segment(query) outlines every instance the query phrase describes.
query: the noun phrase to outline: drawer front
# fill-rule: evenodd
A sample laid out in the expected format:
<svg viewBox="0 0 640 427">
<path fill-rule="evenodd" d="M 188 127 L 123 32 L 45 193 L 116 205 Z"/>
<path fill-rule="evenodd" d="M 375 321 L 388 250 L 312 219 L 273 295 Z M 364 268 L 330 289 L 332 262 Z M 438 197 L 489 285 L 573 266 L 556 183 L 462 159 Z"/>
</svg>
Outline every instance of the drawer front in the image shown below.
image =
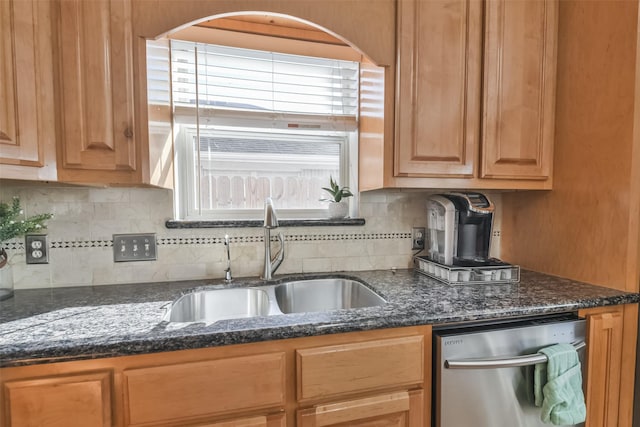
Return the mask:
<svg viewBox="0 0 640 427">
<path fill-rule="evenodd" d="M 54 427 L 107 427 L 112 425 L 111 382 L 111 371 L 100 371 L 91 373 L 72 375 L 55 376 L 25 380 L 11 381 L 4 383 L 6 418 L 0 417 L 0 426 L 5 421 L 7 425 L 14 427 L 47 426 Z"/>
<path fill-rule="evenodd" d="M 283 406 L 285 393 L 285 357 L 283 352 L 262 355 L 215 360 L 183 364 L 128 370 L 123 373 L 125 400 L 125 423 L 132 426 L 171 421 L 174 422 L 249 409 L 258 409 Z"/>
<path fill-rule="evenodd" d="M 297 363 L 297 394 L 300 401 L 325 398 L 324 397 L 385 388 L 396 386 L 404 386 L 423 383 L 424 374 L 424 340 L 422 335 L 371 341 L 366 342 L 298 350 L 296 355 Z"/>
<path fill-rule="evenodd" d="M 285 427 L 286 423 L 286 419 L 284 414 L 274 414 L 276 415 L 260 416 L 246 418 L 236 419 L 212 423 L 194 425 L 193 427 Z"/>
<path fill-rule="evenodd" d="M 334 426 L 367 427 L 424 427 L 423 398 L 423 390 L 410 391 L 396 392 L 335 403 L 319 405 L 309 409 L 297 411 L 297 427 L 329 427 Z"/>
</svg>

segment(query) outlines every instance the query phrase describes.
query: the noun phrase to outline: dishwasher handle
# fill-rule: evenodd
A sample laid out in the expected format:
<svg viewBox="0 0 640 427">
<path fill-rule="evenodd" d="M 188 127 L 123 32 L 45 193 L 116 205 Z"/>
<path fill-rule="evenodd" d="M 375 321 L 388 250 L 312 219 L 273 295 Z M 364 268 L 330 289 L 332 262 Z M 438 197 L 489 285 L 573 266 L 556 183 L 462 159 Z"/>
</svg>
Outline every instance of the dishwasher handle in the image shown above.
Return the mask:
<svg viewBox="0 0 640 427">
<path fill-rule="evenodd" d="M 546 355 L 539 353 L 527 355 L 502 358 L 474 358 L 455 360 L 445 360 L 444 365 L 446 369 L 482 369 L 503 368 L 534 365 L 541 363 L 545 363 L 549 360 Z M 587 344 L 583 341 L 579 341 L 571 344 L 575 347 L 576 351 L 583 349 Z"/>
</svg>

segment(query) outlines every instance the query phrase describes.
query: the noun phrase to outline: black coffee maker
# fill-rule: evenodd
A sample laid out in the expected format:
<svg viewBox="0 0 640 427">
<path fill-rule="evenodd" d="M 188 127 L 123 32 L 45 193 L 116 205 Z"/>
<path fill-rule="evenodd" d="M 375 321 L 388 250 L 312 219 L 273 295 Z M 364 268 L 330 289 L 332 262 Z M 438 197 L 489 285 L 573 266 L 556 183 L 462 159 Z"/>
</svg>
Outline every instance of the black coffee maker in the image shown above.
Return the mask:
<svg viewBox="0 0 640 427">
<path fill-rule="evenodd" d="M 483 194 L 475 192 L 454 192 L 450 193 L 432 195 L 428 201 L 429 223 L 427 239 L 429 243 L 429 258 L 443 264 L 468 267 L 494 265 L 503 264 L 498 260 L 489 258 L 494 208 L 493 203 Z"/>
<path fill-rule="evenodd" d="M 454 255 L 454 265 L 468 266 L 483 265 L 490 265 L 491 261 L 489 257 L 489 253 L 493 221 L 494 205 L 486 196 L 480 193 L 450 193 L 443 195 L 447 198 L 454 204 L 457 214 L 457 255 Z"/>
</svg>

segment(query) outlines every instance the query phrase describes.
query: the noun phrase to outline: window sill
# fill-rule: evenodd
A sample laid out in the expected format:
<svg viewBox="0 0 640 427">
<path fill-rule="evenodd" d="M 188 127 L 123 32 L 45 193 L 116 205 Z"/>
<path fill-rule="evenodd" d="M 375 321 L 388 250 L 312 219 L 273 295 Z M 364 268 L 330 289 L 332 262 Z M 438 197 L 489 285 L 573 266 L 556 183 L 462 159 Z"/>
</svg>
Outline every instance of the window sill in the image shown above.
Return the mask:
<svg viewBox="0 0 640 427">
<path fill-rule="evenodd" d="M 228 228 L 263 227 L 263 220 L 167 220 L 165 223 L 166 228 L 171 229 L 217 228 Z M 360 226 L 365 225 L 365 218 L 345 218 L 343 219 L 282 219 L 278 221 L 280 227 L 300 227 L 323 226 Z"/>
</svg>

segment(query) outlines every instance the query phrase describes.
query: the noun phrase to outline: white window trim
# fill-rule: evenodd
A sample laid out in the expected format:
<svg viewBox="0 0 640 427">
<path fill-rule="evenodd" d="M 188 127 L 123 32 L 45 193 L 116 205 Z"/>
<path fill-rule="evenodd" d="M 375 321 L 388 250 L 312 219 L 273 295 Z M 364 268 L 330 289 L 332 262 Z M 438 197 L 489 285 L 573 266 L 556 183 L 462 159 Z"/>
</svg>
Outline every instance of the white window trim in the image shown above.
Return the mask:
<svg viewBox="0 0 640 427">
<path fill-rule="evenodd" d="M 199 135 L 196 130 L 189 127 L 182 129 L 176 124 L 175 135 L 176 139 L 175 143 L 174 160 L 176 165 L 187 163 L 184 168 L 176 168 L 176 182 L 174 200 L 174 217 L 184 220 L 239 220 L 260 219 L 263 215 L 263 209 L 219 209 L 206 211 L 189 209 L 194 205 L 193 194 L 200 194 L 200 189 L 193 188 L 200 185 L 188 176 L 197 166 L 193 162 L 193 152 L 189 141 L 197 140 Z M 341 152 L 340 156 L 341 160 L 339 182 L 348 182 L 351 189 L 358 188 L 357 176 L 358 138 L 356 132 L 349 132 L 346 140 L 340 142 Z M 276 207 L 279 218 L 288 219 L 323 219 L 327 218 L 328 207 L 324 209 L 285 209 Z M 358 191 L 353 191 L 354 196 L 347 199 L 349 206 L 349 216 L 357 218 L 359 209 L 359 195 Z M 310 135 L 301 135 L 302 139 L 315 140 L 321 138 Z"/>
<path fill-rule="evenodd" d="M 184 131 L 179 137 L 178 126 L 189 123 L 196 124 L 204 118 L 211 124 L 222 123 L 235 126 L 249 126 L 268 120 L 272 123 L 271 127 L 288 128 L 281 124 L 289 120 L 300 125 L 300 129 L 323 129 L 329 131 L 348 132 L 348 144 L 341 144 L 341 175 L 339 179 L 340 184 L 346 183 L 353 192 L 354 197 L 348 198 L 350 217 L 357 217 L 359 209 L 358 176 L 358 127 L 357 118 L 346 116 L 334 116 L 328 124 L 326 116 L 321 120 L 309 114 L 291 114 L 284 118 L 282 113 L 245 111 L 240 118 L 223 109 L 202 107 L 193 107 L 177 105 L 172 108 L 174 116 L 180 116 L 180 125 L 174 123 L 174 147 L 174 161 L 178 164 L 178 158 L 192 159 L 192 153 L 188 151 L 189 144 L 179 143 L 178 139 L 187 137 Z M 227 209 L 213 210 L 204 215 L 200 212 L 189 211 L 189 200 L 182 196 L 186 193 L 192 198 L 193 187 L 198 184 L 187 178 L 189 171 L 176 169 L 176 177 L 174 201 L 174 216 L 181 220 L 242 220 L 262 218 L 263 213 L 262 209 Z M 280 218 L 287 219 L 327 219 L 327 209 L 281 209 L 277 210 Z M 355 52 L 352 48 L 341 46 L 340 50 L 345 52 L 339 55 L 334 55 L 336 46 L 331 46 L 332 58 L 359 61 L 363 60 L 361 55 L 346 54 L 347 51 Z M 299 52 L 289 52 L 277 49 L 263 49 L 310 56 L 327 57 L 327 55 L 308 55 L 304 48 Z M 178 37 L 171 38 L 208 43 L 199 37 Z M 207 33 L 209 29 L 198 28 L 197 33 Z M 195 118 L 199 112 L 200 118 Z"/>
</svg>

